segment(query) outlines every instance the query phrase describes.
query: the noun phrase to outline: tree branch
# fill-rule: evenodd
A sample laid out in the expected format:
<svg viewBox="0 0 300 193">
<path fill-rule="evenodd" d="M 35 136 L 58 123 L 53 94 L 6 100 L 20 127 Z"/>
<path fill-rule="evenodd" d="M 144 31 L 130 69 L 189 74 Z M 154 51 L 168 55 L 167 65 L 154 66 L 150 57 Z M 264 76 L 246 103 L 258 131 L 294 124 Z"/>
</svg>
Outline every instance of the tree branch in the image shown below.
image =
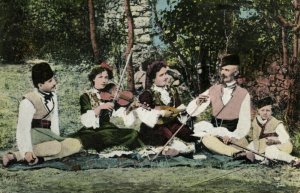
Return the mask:
<svg viewBox="0 0 300 193">
<path fill-rule="evenodd" d="M 286 28 L 290 28 L 294 27 L 294 23 L 293 25 L 292 23 L 285 20 L 286 19 L 282 17 L 284 16 L 278 15 L 280 16 L 277 16 L 279 23 L 282 27 Z"/>
</svg>

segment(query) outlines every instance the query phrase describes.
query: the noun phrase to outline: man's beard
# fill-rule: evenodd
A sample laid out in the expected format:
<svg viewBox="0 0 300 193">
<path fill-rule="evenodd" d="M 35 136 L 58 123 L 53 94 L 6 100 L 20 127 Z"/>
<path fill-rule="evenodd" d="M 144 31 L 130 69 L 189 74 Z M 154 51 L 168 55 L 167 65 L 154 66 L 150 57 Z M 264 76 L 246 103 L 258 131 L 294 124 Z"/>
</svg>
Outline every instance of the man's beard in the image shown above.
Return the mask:
<svg viewBox="0 0 300 193">
<path fill-rule="evenodd" d="M 230 82 L 234 80 L 234 78 L 233 74 L 228 76 L 222 75 L 220 77 L 220 82 L 221 84 L 225 84 Z M 225 79 L 229 79 L 229 80 L 225 82 Z"/>
<path fill-rule="evenodd" d="M 225 84 L 224 79 L 228 77 L 224 75 L 221 75 L 220 78 L 220 82 L 221 84 Z"/>
</svg>

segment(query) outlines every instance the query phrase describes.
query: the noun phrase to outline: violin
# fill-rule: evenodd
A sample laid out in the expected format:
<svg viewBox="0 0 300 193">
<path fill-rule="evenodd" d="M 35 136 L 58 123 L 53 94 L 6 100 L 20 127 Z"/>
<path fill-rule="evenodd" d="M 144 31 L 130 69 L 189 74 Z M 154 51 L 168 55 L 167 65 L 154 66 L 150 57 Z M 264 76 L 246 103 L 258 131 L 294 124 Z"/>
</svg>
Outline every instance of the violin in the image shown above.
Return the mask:
<svg viewBox="0 0 300 193">
<path fill-rule="evenodd" d="M 132 92 L 128 91 L 122 91 L 116 94 L 117 88 L 115 84 L 111 83 L 110 83 L 100 92 L 100 96 L 102 100 L 107 101 L 109 101 L 114 102 L 123 107 L 125 107 L 129 105 L 133 102 L 134 102 L 134 96 Z"/>
<path fill-rule="evenodd" d="M 164 105 L 157 106 L 155 103 L 151 92 L 147 90 L 146 90 L 141 94 L 139 95 L 139 99 L 140 103 L 144 104 L 144 106 L 149 107 L 146 109 L 151 109 L 151 108 L 159 110 L 166 110 L 171 112 L 171 115 L 169 116 L 175 117 L 181 113 L 185 111 L 185 109 L 179 109 L 175 107 L 169 106 L 162 106 Z"/>
<path fill-rule="evenodd" d="M 174 115 L 178 115 L 180 113 L 185 111 L 185 109 L 179 109 L 175 107 L 167 106 L 156 106 L 155 108 L 160 110 L 164 110 L 171 111 Z"/>
</svg>

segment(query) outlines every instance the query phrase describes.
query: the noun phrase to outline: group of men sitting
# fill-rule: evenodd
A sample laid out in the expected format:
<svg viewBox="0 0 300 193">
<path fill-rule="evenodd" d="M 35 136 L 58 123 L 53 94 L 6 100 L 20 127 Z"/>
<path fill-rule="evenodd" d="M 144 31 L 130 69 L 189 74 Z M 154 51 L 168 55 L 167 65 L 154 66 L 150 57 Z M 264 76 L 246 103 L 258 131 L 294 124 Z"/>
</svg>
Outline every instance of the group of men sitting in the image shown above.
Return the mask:
<svg viewBox="0 0 300 193">
<path fill-rule="evenodd" d="M 2 164 L 5 168 L 14 163 L 22 161 L 31 165 L 37 164 L 49 160 L 62 158 L 79 152 L 83 150 L 93 149 L 100 152 L 106 148 L 116 146 L 122 146 L 132 149 L 148 146 L 156 148 L 161 155 L 174 156 L 188 154 L 195 152 L 195 143 L 202 143 L 204 147 L 213 153 L 230 156 L 236 159 L 244 159 L 252 162 L 257 161 L 279 160 L 289 163 L 294 167 L 300 167 L 300 159 L 291 155 L 292 145 L 290 137 L 282 122 L 272 116 L 272 106 L 274 102 L 271 97 L 262 98 L 253 102 L 258 113 L 251 123 L 251 98 L 247 90 L 238 85 L 236 79 L 238 77 L 240 61 L 238 55 L 227 55 L 222 58 L 220 73 L 220 81 L 195 98 L 186 107 L 181 101 L 177 89 L 169 85 L 168 65 L 163 61 L 156 61 L 148 65 L 145 77 L 144 91 L 139 95 L 138 105 L 133 103 L 128 106 L 123 106 L 113 101 L 105 99 L 103 93 L 108 91 L 108 86 L 114 75 L 107 63 L 95 68 L 89 73 L 88 78 L 91 83 L 91 89 L 87 90 L 80 96 L 81 118 L 82 128 L 75 133 L 64 137 L 60 136 L 57 97 L 55 93 L 56 83 L 53 72 L 48 63 L 40 63 L 33 66 L 32 71 L 32 80 L 35 88 L 32 92 L 25 94 L 20 104 L 16 136 L 17 140 L 18 151 L 9 152 L 2 157 Z M 186 124 L 192 117 L 196 117 L 206 110 L 211 106 L 211 119 L 197 123 L 191 128 Z M 123 119 L 126 128 L 119 128 L 111 122 L 111 117 L 119 117 Z M 141 122 L 139 130 L 129 129 L 137 120 Z"/>
</svg>

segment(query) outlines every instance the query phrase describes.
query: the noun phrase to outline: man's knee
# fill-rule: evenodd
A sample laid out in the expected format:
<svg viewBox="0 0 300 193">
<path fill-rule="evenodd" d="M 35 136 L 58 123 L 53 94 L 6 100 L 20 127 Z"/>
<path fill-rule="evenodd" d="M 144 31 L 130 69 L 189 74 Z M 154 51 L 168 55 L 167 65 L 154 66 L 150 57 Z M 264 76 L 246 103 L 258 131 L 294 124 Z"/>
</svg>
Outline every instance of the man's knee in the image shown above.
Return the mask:
<svg viewBox="0 0 300 193">
<path fill-rule="evenodd" d="M 265 150 L 265 156 L 269 158 L 273 159 L 277 157 L 279 151 L 277 147 L 275 146 L 277 145 L 270 145 L 272 146 L 267 146 Z"/>
<path fill-rule="evenodd" d="M 34 145 L 33 147 L 33 151 L 36 156 L 44 157 L 48 156 L 52 156 L 57 154 L 60 153 L 61 149 L 62 149 L 61 144 L 60 142 L 56 141 L 47 141 L 49 142 L 45 142 L 38 144 Z"/>
<path fill-rule="evenodd" d="M 203 137 L 202 142 L 203 144 L 207 146 L 207 145 L 214 144 L 216 140 L 219 140 L 215 137 L 210 135 L 207 135 Z"/>
<path fill-rule="evenodd" d="M 73 138 L 67 138 L 61 142 L 62 148 L 65 150 L 70 151 L 75 153 L 79 152 L 82 148 L 82 145 L 79 139 Z"/>
</svg>

